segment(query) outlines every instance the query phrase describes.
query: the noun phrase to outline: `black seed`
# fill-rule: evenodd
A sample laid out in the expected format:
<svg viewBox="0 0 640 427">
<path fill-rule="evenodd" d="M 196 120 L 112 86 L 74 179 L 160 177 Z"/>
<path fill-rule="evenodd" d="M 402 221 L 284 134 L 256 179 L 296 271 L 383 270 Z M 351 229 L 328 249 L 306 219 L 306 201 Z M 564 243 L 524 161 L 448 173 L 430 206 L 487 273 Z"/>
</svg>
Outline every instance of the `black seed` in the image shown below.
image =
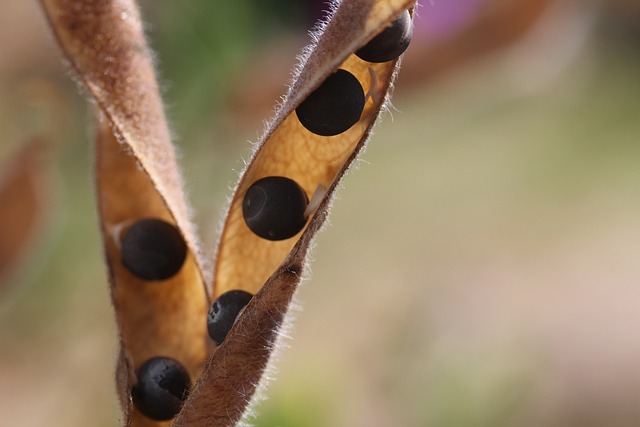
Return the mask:
<svg viewBox="0 0 640 427">
<path fill-rule="evenodd" d="M 187 252 L 187 247 L 178 229 L 173 225 L 159 219 L 150 218 L 138 221 L 127 230 L 122 240 L 121 247 L 121 256 L 123 264 L 135 275 L 146 280 L 163 280 L 174 276 L 181 268 L 185 260 Z"/>
<path fill-rule="evenodd" d="M 248 304 L 252 297 L 250 293 L 240 290 L 232 290 L 220 295 L 211 305 L 208 315 L 208 332 L 213 341 L 218 345 L 222 344 L 227 335 L 234 324 L 237 317 L 241 310 Z"/>
<path fill-rule="evenodd" d="M 366 61 L 376 63 L 386 62 L 394 59 L 400 56 L 406 49 L 410 43 L 413 35 L 413 24 L 409 12 L 405 9 L 389 26 L 362 48 L 356 52 L 357 56 Z"/>
<path fill-rule="evenodd" d="M 287 239 L 295 235 L 302 230 L 306 223 L 306 218 L 304 214 L 308 201 L 306 193 L 296 182 L 288 178 L 279 176 L 264 177 L 256 182 L 246 191 L 243 202 L 243 216 L 248 227 L 257 235 L 265 239 L 274 241 Z"/>
<path fill-rule="evenodd" d="M 344 69 L 339 69 L 332 74 L 313 92 L 301 104 L 296 110 L 296 115 L 305 128 L 315 134 L 323 136 L 331 136 L 339 134 L 347 130 L 359 121 L 365 102 L 364 92 L 360 83 L 354 75 Z"/>
<path fill-rule="evenodd" d="M 191 384 L 189 375 L 184 367 L 176 360 L 166 357 L 155 357 L 145 362 L 139 369 L 137 375 L 138 383 L 133 387 L 132 394 L 134 405 L 146 416 L 155 420 L 169 420 L 173 418 L 180 412 L 183 402 L 187 398 Z"/>
</svg>

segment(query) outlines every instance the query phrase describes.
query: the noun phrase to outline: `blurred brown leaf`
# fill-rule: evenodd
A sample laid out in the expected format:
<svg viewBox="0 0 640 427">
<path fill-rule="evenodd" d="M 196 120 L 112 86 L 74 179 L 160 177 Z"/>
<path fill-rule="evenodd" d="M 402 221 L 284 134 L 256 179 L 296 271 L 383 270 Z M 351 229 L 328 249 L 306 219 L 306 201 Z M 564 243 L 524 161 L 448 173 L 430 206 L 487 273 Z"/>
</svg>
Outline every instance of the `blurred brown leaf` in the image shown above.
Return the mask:
<svg viewBox="0 0 640 427">
<path fill-rule="evenodd" d="M 412 50 L 407 56 L 407 60 L 412 64 L 403 73 L 403 85 L 407 85 L 429 82 L 469 62 L 514 43 L 525 35 L 551 7 L 567 0 L 545 0 L 533 2 L 525 0 L 492 0 L 483 2 L 477 15 L 468 25 L 455 32 L 451 35 L 432 42 L 424 43 L 422 47 Z M 429 9 L 425 6 L 421 13 L 429 13 Z"/>
<path fill-rule="evenodd" d="M 44 154 L 42 140 L 33 140 L 18 151 L 8 164 L 0 180 L 0 245 L 0 292 L 8 283 L 8 278 L 15 266 L 23 257 L 30 247 L 45 213 L 46 199 L 45 191 L 46 174 L 44 170 Z"/>
</svg>

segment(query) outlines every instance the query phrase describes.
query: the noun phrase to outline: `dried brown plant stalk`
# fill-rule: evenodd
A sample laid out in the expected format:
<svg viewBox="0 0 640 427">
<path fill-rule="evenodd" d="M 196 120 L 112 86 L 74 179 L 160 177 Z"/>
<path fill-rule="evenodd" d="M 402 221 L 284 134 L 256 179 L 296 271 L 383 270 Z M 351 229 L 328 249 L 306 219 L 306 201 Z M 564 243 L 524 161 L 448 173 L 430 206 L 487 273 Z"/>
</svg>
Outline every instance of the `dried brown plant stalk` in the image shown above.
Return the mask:
<svg viewBox="0 0 640 427">
<path fill-rule="evenodd" d="M 125 413 L 126 426 L 169 425 L 148 419 L 132 403 L 131 391 L 137 382 L 136 371 L 150 357 L 166 355 L 182 362 L 196 383 L 172 426 L 235 426 L 241 421 L 261 381 L 292 297 L 304 273 L 309 246 L 326 219 L 336 186 L 365 143 L 386 99 L 397 68 L 397 59 L 381 63 L 368 63 L 353 54 L 406 9 L 413 7 L 414 0 L 346 0 L 335 5 L 331 18 L 316 31 L 313 44 L 303 53 L 293 83 L 243 173 L 231 201 L 219 242 L 211 285 L 204 282 L 198 257 L 198 243 L 191 223 L 149 53 L 135 0 L 40 0 L 63 53 L 97 105 L 97 158 L 98 202 L 113 300 L 121 341 L 121 356 L 118 369 L 118 390 Z M 275 241 L 259 238 L 244 225 L 242 213 L 242 198 L 252 183 L 265 176 L 286 176 L 296 181 L 308 195 L 316 194 L 310 220 L 299 237 Z M 132 222 L 149 217 L 159 218 L 177 226 L 187 243 L 188 255 L 178 274 L 160 284 L 139 279 L 124 267 L 120 253 L 121 234 Z M 337 68 L 349 71 L 360 82 L 367 96 L 360 120 L 349 129 L 335 136 L 322 137 L 306 130 L 297 119 L 294 110 Z M 241 288 L 255 295 L 218 349 L 207 337 L 205 318 L 208 305 L 220 294 Z"/>
</svg>

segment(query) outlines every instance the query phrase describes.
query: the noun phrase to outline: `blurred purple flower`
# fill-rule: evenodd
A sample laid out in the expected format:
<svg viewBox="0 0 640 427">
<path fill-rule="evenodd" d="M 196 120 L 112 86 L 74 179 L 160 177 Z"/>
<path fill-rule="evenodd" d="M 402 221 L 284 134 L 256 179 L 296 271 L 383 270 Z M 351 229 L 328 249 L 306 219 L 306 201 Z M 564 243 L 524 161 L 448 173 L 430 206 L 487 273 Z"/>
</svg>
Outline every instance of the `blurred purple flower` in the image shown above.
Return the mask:
<svg viewBox="0 0 640 427">
<path fill-rule="evenodd" d="M 473 21 L 487 0 L 426 0 L 416 9 L 414 39 L 421 39 L 421 41 L 432 41 L 447 37 L 455 33 L 464 28 Z"/>
</svg>

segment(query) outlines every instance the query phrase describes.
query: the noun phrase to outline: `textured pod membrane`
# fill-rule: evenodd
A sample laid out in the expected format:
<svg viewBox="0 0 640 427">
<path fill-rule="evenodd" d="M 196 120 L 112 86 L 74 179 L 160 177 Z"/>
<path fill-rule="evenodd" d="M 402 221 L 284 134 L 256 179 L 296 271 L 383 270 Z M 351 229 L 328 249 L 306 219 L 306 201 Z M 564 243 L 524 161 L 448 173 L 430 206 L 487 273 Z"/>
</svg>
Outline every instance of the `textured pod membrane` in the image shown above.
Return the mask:
<svg viewBox="0 0 640 427">
<path fill-rule="evenodd" d="M 187 248 L 184 240 L 178 229 L 174 225 L 159 219 L 149 218 L 138 221 L 127 230 L 121 242 L 121 258 L 125 267 L 135 275 L 146 280 L 166 280 L 179 272 L 186 258 Z"/>
<path fill-rule="evenodd" d="M 323 136 L 330 136 L 337 135 L 347 130 L 359 121 L 365 102 L 365 97 L 363 89 L 357 78 L 347 70 L 339 69 L 332 74 L 296 108 L 296 115 L 303 126 L 312 133 Z"/>
<path fill-rule="evenodd" d="M 307 219 L 305 212 L 308 202 L 308 198 L 304 190 L 293 180 L 285 177 L 277 176 L 269 176 L 261 179 L 252 184 L 245 194 L 243 201 L 243 216 L 246 224 L 252 232 L 265 239 L 275 241 L 287 239 L 293 237 L 303 229 Z"/>
<path fill-rule="evenodd" d="M 374 63 L 380 63 L 390 61 L 400 56 L 406 50 L 410 43 L 413 35 L 413 25 L 411 17 L 407 9 L 405 10 L 385 29 L 362 48 L 356 52 L 356 55 L 363 60 Z"/>
<path fill-rule="evenodd" d="M 174 359 L 166 357 L 155 357 L 145 362 L 139 369 L 137 375 L 138 382 L 132 389 L 133 402 L 140 412 L 149 418 L 160 421 L 173 419 L 180 411 L 184 401 L 188 396 L 191 385 L 189 376 L 185 368 Z"/>
<path fill-rule="evenodd" d="M 212 340 L 219 346 L 224 340 L 234 324 L 237 317 L 244 307 L 249 303 L 252 298 L 252 294 L 241 290 L 232 290 L 221 295 L 212 303 L 208 315 L 208 332 Z"/>
</svg>

